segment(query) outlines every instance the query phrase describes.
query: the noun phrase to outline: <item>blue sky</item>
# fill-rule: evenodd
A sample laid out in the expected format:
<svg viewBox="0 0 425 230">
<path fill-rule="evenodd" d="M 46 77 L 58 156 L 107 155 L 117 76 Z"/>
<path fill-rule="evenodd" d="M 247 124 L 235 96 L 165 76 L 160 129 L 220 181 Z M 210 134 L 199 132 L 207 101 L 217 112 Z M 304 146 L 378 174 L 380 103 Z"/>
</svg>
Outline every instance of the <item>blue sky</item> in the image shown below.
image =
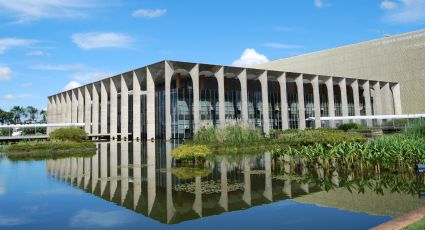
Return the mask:
<svg viewBox="0 0 425 230">
<path fill-rule="evenodd" d="M 76 86 L 166 59 L 229 65 L 247 65 L 301 54 L 382 37 L 385 33 L 390 35 L 423 29 L 425 21 L 425 0 L 265 0 L 261 1 L 247 0 L 216 0 L 212 1 L 178 0 L 15 0 L 0 0 L 0 108 L 8 109 L 14 105 L 46 107 L 47 96 L 61 91 L 66 87 Z"/>
</svg>

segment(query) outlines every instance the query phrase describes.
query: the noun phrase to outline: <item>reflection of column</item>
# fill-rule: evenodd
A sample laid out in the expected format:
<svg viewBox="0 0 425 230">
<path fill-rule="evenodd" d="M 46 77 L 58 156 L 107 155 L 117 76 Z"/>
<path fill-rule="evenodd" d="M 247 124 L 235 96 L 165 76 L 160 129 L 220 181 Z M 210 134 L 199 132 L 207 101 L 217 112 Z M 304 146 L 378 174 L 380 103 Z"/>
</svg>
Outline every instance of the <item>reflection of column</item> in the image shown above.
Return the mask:
<svg viewBox="0 0 425 230">
<path fill-rule="evenodd" d="M 309 192 L 309 184 L 307 183 L 303 184 L 301 184 L 300 187 L 304 192 L 308 194 Z M 302 176 L 304 176 L 308 173 L 308 169 L 305 163 L 303 163 L 302 166 L 301 172 Z"/>
<path fill-rule="evenodd" d="M 133 71 L 133 134 L 132 136 L 134 140 L 140 139 L 141 133 L 141 116 L 140 118 L 141 110 L 141 93 L 140 84 L 139 80 L 135 71 Z"/>
<path fill-rule="evenodd" d="M 174 71 L 169 62 L 165 61 L 164 77 L 165 79 L 165 114 L 166 132 L 166 136 L 165 134 L 166 140 L 170 140 L 172 136 L 171 131 L 171 81 L 173 74 Z"/>
<path fill-rule="evenodd" d="M 347 79 L 343 78 L 339 81 L 339 85 L 341 96 L 340 94 L 341 98 L 342 116 L 348 116 L 348 104 L 347 91 L 346 80 Z M 346 122 L 348 121 L 343 121 Z"/>
<path fill-rule="evenodd" d="M 292 197 L 292 191 L 291 180 L 289 176 L 290 176 L 291 170 L 291 166 L 289 161 L 289 156 L 285 155 L 284 158 L 285 158 L 284 167 L 285 174 L 288 175 L 288 178 L 284 181 L 283 192 L 284 193 L 290 198 Z M 287 158 L 288 160 L 286 160 Z"/>
<path fill-rule="evenodd" d="M 83 186 L 82 184 L 84 173 L 84 169 L 83 158 L 78 158 L 77 161 L 77 183 L 78 187 Z"/>
<path fill-rule="evenodd" d="M 118 166 L 117 151 L 117 142 L 115 141 L 111 141 L 110 144 L 110 157 L 109 161 L 110 165 L 109 167 L 110 175 L 110 199 L 112 200 L 115 194 L 117 187 Z"/>
<path fill-rule="evenodd" d="M 171 171 L 172 163 L 172 158 L 171 154 L 172 146 L 171 142 L 166 142 L 166 184 L 167 214 L 167 223 L 170 223 L 175 214 L 175 208 L 173 203 L 172 190 L 172 175 Z"/>
<path fill-rule="evenodd" d="M 100 116 L 100 124 L 101 132 L 99 132 L 103 135 L 106 135 L 108 132 L 108 113 L 107 115 L 108 109 L 108 95 L 106 83 L 106 80 L 102 81 L 101 82 L 101 100 L 100 111 L 101 109 Z"/>
<path fill-rule="evenodd" d="M 77 123 L 78 116 L 77 107 L 78 109 L 77 89 L 72 89 L 74 90 L 71 90 L 71 122 L 73 123 Z"/>
<path fill-rule="evenodd" d="M 193 205 L 193 209 L 201 218 L 202 216 L 202 183 L 201 178 L 202 177 L 199 176 L 195 177 L 195 200 Z"/>
<path fill-rule="evenodd" d="M 223 161 L 222 159 L 220 168 L 221 176 L 221 194 L 219 202 L 220 206 L 224 208 L 225 211 L 228 211 L 228 189 L 227 168 L 227 163 L 224 159 Z"/>
<path fill-rule="evenodd" d="M 319 78 L 316 74 L 316 76 L 314 76 L 311 82 L 312 84 L 314 101 L 314 105 L 315 123 L 315 128 L 319 128 L 321 127 L 321 123 L 320 116 L 321 118 L 320 101 L 320 97 L 319 82 Z"/>
<path fill-rule="evenodd" d="M 71 158 L 66 158 L 65 165 L 66 163 L 66 167 L 65 180 L 67 182 L 72 182 L 72 169 L 73 171 L 72 165 Z"/>
<path fill-rule="evenodd" d="M 117 138 L 117 130 L 118 108 L 118 100 L 116 83 L 114 79 L 115 78 L 110 78 L 110 135 L 111 139 L 113 139 Z"/>
<path fill-rule="evenodd" d="M 395 84 L 392 88 L 393 96 L 394 110 L 394 114 L 399 115 L 403 114 L 402 113 L 402 108 L 400 94 L 400 86 L 399 84 Z"/>
<path fill-rule="evenodd" d="M 121 204 L 123 204 L 127 195 L 128 191 L 129 175 L 129 159 L 128 142 L 121 142 L 121 166 Z"/>
<path fill-rule="evenodd" d="M 92 93 L 92 101 L 93 99 L 92 106 L 92 111 L 93 109 L 92 116 L 92 134 L 98 134 L 99 132 L 99 92 L 97 86 L 96 88 L 96 84 L 93 84 Z"/>
<path fill-rule="evenodd" d="M 244 168 L 244 190 L 243 199 L 247 205 L 251 206 L 251 177 L 250 179 L 251 174 L 250 173 L 251 169 L 250 162 L 248 158 L 247 158 L 243 160 Z"/>
<path fill-rule="evenodd" d="M 264 71 L 259 78 L 261 86 L 262 100 L 263 120 L 263 131 L 267 136 L 270 134 L 269 117 L 269 112 L 268 93 L 268 86 L 267 71 Z"/>
<path fill-rule="evenodd" d="M 299 76 L 295 78 L 295 80 L 297 88 L 298 101 L 299 119 L 299 129 L 304 129 L 306 128 L 305 113 L 304 93 L 304 87 L 303 78 L 303 74 L 300 74 Z"/>
<path fill-rule="evenodd" d="M 91 181 L 92 193 L 96 192 L 95 191 L 98 180 L 99 162 L 99 157 L 101 150 L 100 148 L 99 150 L 99 143 L 98 145 L 98 150 L 97 154 L 92 157 L 91 160 L 91 174 L 92 176 Z"/>
<path fill-rule="evenodd" d="M 139 142 L 134 141 L 133 144 L 133 197 L 133 209 L 136 210 L 139 200 L 141 196 L 141 185 L 142 181 L 141 172 L 141 143 Z M 124 180 L 124 178 L 121 179 Z"/>
<path fill-rule="evenodd" d="M 87 189 L 89 181 L 90 181 L 90 172 L 91 170 L 90 159 L 91 158 L 88 157 L 84 158 L 84 189 Z"/>
<path fill-rule="evenodd" d="M 288 104 L 287 100 L 286 79 L 286 73 L 282 73 L 281 77 L 280 75 L 278 79 L 278 80 L 280 87 L 281 105 L 281 112 L 282 126 L 282 130 L 284 130 L 288 129 Z"/>
<path fill-rule="evenodd" d="M 339 187 L 339 175 L 337 171 L 335 170 L 332 174 L 332 179 L 331 179 L 333 184 L 337 187 Z"/>
<path fill-rule="evenodd" d="M 78 108 L 77 106 L 78 115 L 77 122 L 80 123 L 84 123 L 84 99 L 83 92 L 84 88 L 81 87 L 77 89 L 78 91 Z"/>
<path fill-rule="evenodd" d="M 273 201 L 272 187 L 272 183 L 271 164 L 271 154 L 270 152 L 266 152 L 265 154 L 264 152 L 265 170 L 265 190 L 263 194 L 265 198 L 269 200 L 269 201 Z"/>
<path fill-rule="evenodd" d="M 362 86 L 363 90 L 363 94 L 365 102 L 365 112 L 366 116 L 371 116 L 372 114 L 371 100 L 370 91 L 370 85 L 369 81 L 365 81 Z M 368 127 L 369 127 L 372 125 L 371 120 L 367 120 L 366 122 Z"/>
<path fill-rule="evenodd" d="M 393 113 L 393 103 L 392 94 L 390 88 L 390 86 L 388 82 L 385 82 L 383 88 L 384 99 L 385 105 L 385 114 L 388 115 L 392 115 Z"/>
<path fill-rule="evenodd" d="M 126 140 L 128 137 L 128 125 L 129 121 L 128 112 L 129 111 L 128 102 L 129 97 L 128 94 L 128 86 L 126 81 L 123 75 L 121 75 L 121 124 L 120 122 L 121 130 L 121 140 Z"/>
<path fill-rule="evenodd" d="M 155 138 L 155 84 L 149 67 L 146 68 L 147 72 L 146 85 L 147 90 L 146 101 L 146 123 L 147 139 L 150 139 Z M 165 82 L 166 86 L 165 93 L 167 96 L 167 85 L 170 80 L 167 75 L 167 71 L 165 71 Z M 169 108 L 168 111 L 170 113 L 167 113 L 167 109 L 169 106 L 169 104 L 166 104 L 166 117 L 170 116 L 170 120 L 171 118 L 171 114 Z M 166 126 L 166 133 L 168 129 L 169 128 L 171 134 L 171 119 L 170 121 L 170 127 Z M 166 137 L 167 141 L 170 137 Z M 166 64 L 165 65 L 167 66 L 167 62 L 165 62 Z"/>
<path fill-rule="evenodd" d="M 225 125 L 225 96 L 224 71 L 224 67 L 220 67 L 218 71 L 215 74 L 218 84 L 218 88 L 219 104 L 219 117 L 220 127 L 224 127 Z"/>
<path fill-rule="evenodd" d="M 193 110 L 194 128 L 194 132 L 196 133 L 200 128 L 200 113 L 199 86 L 199 64 L 196 64 L 192 69 L 190 72 L 190 75 L 192 79 L 193 95 Z"/>
<path fill-rule="evenodd" d="M 85 86 L 85 91 L 84 95 L 85 99 L 84 98 L 85 103 L 84 120 L 85 125 L 85 129 L 86 133 L 91 134 L 91 122 L 92 112 L 91 107 L 92 109 L 92 104 L 90 92 L 88 86 Z"/>
<path fill-rule="evenodd" d="M 151 212 L 156 198 L 156 172 L 155 157 L 156 153 L 155 144 L 154 142 L 147 142 L 147 182 L 148 210 L 148 214 L 149 216 Z"/>
<path fill-rule="evenodd" d="M 240 80 L 241 96 L 241 112 L 242 124 L 244 127 L 248 127 L 249 126 L 248 119 L 249 121 L 248 112 L 248 104 L 247 85 L 247 76 L 246 69 L 243 69 L 239 75 L 238 76 L 239 82 Z"/>
<path fill-rule="evenodd" d="M 107 175 L 108 169 L 108 160 L 107 143 L 103 142 L 104 143 L 100 143 L 100 183 L 101 193 L 99 194 L 103 195 L 107 184 L 107 180 L 108 174 Z"/>
<path fill-rule="evenodd" d="M 326 81 L 325 83 L 326 85 L 328 95 L 328 116 L 331 117 L 335 117 L 334 92 L 333 82 L 333 78 L 331 77 L 329 77 Z M 333 128 L 335 127 L 335 123 L 334 121 L 330 121 L 330 127 Z"/>
</svg>

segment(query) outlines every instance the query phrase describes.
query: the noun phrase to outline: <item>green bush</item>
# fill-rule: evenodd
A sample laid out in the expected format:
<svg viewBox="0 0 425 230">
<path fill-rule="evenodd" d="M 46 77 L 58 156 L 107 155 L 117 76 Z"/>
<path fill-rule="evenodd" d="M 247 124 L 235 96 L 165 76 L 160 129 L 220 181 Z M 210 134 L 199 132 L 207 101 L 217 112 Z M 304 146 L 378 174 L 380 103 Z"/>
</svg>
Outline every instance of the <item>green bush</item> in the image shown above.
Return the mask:
<svg viewBox="0 0 425 230">
<path fill-rule="evenodd" d="M 72 141 L 76 142 L 80 142 L 86 139 L 87 139 L 87 135 L 85 131 L 79 128 L 75 127 L 69 127 L 67 128 L 60 128 L 53 131 L 49 134 L 49 138 L 52 140 Z"/>
<path fill-rule="evenodd" d="M 364 126 L 360 124 L 354 123 L 345 123 L 347 124 L 342 124 L 338 126 L 338 129 L 346 131 L 351 130 L 355 130 L 364 129 Z"/>
<path fill-rule="evenodd" d="M 421 119 L 416 119 L 418 120 L 413 120 L 408 123 L 403 130 L 402 133 L 407 136 L 414 137 L 421 137 L 421 138 L 425 137 L 425 120 Z"/>
<path fill-rule="evenodd" d="M 239 145 L 254 144 L 259 142 L 265 140 L 265 138 L 259 129 L 248 128 L 244 128 L 240 126 L 236 125 L 234 126 L 228 126 L 223 129 L 219 128 L 211 127 L 207 128 L 203 128 L 196 133 L 193 138 L 192 143 L 199 144 L 222 144 Z"/>
<path fill-rule="evenodd" d="M 212 152 L 207 146 L 203 145 L 182 145 L 177 148 L 173 150 L 171 154 L 175 159 L 182 160 L 205 160 L 208 156 L 212 154 Z"/>
<path fill-rule="evenodd" d="M 365 142 L 366 140 L 365 136 L 361 134 L 347 133 L 341 130 L 329 129 L 308 129 L 304 130 L 295 130 L 285 131 L 278 136 L 278 143 L 284 143 L 289 145 L 296 146 L 311 145 L 316 143 L 323 144 L 331 144 L 343 142 Z"/>
</svg>

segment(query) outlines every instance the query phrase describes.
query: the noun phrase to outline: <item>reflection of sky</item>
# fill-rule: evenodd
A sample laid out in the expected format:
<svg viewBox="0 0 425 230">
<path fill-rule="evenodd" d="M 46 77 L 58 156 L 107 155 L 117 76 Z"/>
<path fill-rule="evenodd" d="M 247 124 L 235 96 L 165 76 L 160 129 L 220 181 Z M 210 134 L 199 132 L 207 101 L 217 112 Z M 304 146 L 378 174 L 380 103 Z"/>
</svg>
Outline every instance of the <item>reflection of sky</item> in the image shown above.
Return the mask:
<svg viewBox="0 0 425 230">
<path fill-rule="evenodd" d="M 6 185 L 5 180 L 3 176 L 0 176 L 0 196 L 4 195 L 6 192 Z"/>
<path fill-rule="evenodd" d="M 21 217 L 12 217 L 4 216 L 0 215 L 0 226 L 2 227 L 15 226 L 25 224 L 29 222 L 30 221 L 26 219 Z"/>
<path fill-rule="evenodd" d="M 76 215 L 71 218 L 69 225 L 72 228 L 104 228 L 117 227 L 132 222 L 132 218 L 131 218 L 123 211 L 116 211 L 102 212 L 86 210 L 80 210 Z"/>
</svg>

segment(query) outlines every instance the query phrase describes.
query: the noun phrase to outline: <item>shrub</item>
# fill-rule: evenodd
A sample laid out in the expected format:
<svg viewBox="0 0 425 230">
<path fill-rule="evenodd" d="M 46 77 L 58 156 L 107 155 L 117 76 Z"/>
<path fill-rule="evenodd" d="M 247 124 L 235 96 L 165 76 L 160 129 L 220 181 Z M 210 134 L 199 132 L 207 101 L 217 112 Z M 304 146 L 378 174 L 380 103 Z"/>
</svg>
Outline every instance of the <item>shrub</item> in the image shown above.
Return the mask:
<svg viewBox="0 0 425 230">
<path fill-rule="evenodd" d="M 182 145 L 172 151 L 171 156 L 179 160 L 205 160 L 208 156 L 212 154 L 212 152 L 207 146 L 203 145 Z"/>
<path fill-rule="evenodd" d="M 412 137 L 425 137 L 425 120 L 419 119 L 415 120 L 413 120 L 406 125 L 402 132 L 404 135 Z"/>
<path fill-rule="evenodd" d="M 282 133 L 278 141 L 290 145 L 294 145 L 298 146 L 303 145 L 311 145 L 316 143 L 323 144 L 331 144 L 343 142 L 365 142 L 366 140 L 365 136 L 361 134 L 347 133 L 341 130 L 327 129 L 307 129 L 305 130 L 296 130 L 286 131 Z"/>
<path fill-rule="evenodd" d="M 364 128 L 364 126 L 360 124 L 354 123 L 345 123 L 347 124 L 342 124 L 338 126 L 338 129 L 346 131 L 351 130 L 365 129 Z"/>
<path fill-rule="evenodd" d="M 177 168 L 172 168 L 171 171 L 174 175 L 180 179 L 187 180 L 187 179 L 191 179 L 197 177 L 205 177 L 212 173 L 212 170 L 209 168 L 204 168 L 184 167 L 175 167 Z"/>
<path fill-rule="evenodd" d="M 79 128 L 75 127 L 69 127 L 67 128 L 60 128 L 53 131 L 49 134 L 49 138 L 52 140 L 72 141 L 76 142 L 80 142 L 86 139 L 87 137 L 87 135 L 85 131 Z"/>
<path fill-rule="evenodd" d="M 211 127 L 207 128 L 203 128 L 196 133 L 193 138 L 193 143 L 200 144 L 222 144 L 241 145 L 250 144 L 256 143 L 265 139 L 260 130 L 251 128 L 244 128 L 238 125 L 233 126 L 228 126 L 223 129 L 219 128 Z"/>
</svg>

